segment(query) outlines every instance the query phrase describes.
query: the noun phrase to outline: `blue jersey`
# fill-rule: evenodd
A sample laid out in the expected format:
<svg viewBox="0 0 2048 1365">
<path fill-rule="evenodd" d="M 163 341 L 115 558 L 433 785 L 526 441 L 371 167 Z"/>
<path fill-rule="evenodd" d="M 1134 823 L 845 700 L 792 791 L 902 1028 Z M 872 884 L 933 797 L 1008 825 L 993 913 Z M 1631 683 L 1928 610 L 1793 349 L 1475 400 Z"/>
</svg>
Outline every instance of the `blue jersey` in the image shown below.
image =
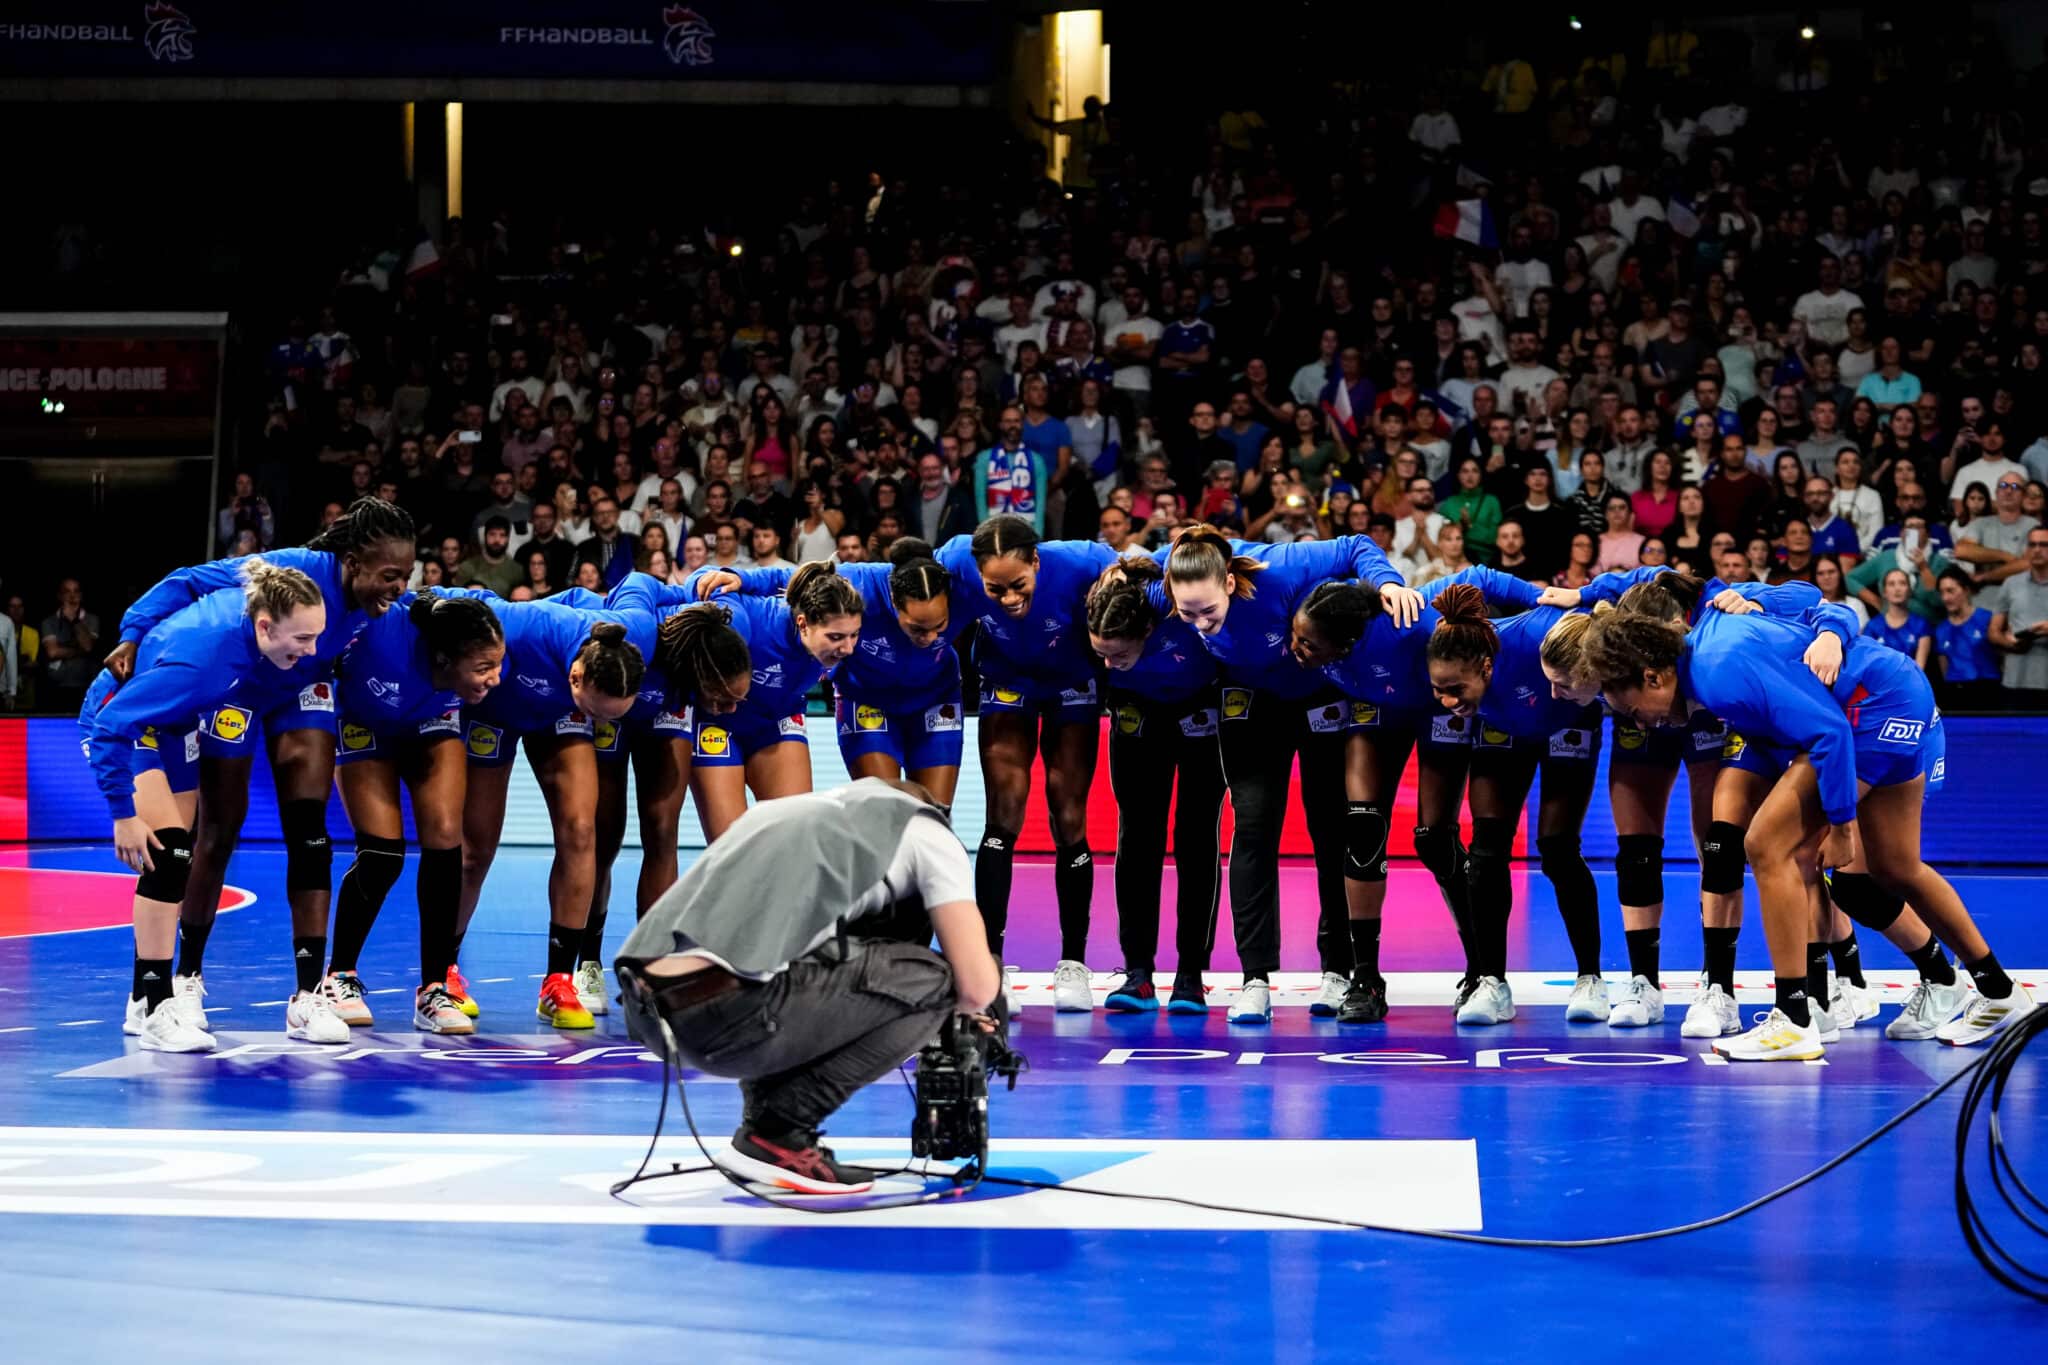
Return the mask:
<svg viewBox="0 0 2048 1365">
<path fill-rule="evenodd" d="M 709 599 L 732 612 L 732 626 L 746 639 L 752 659 L 752 680 L 749 694 L 737 709 L 740 715 L 779 720 L 804 713 L 807 693 L 825 676 L 825 671 L 803 645 L 797 631 L 794 612 L 784 599 L 722 592 Z M 695 585 L 708 570 L 699 569 L 680 586 L 662 585 L 660 595 L 663 608 L 680 608 L 696 602 Z"/>
<path fill-rule="evenodd" d="M 1391 713 L 1429 713 L 1437 708 L 1427 668 L 1427 643 L 1441 614 L 1426 605 L 1416 622 L 1405 630 L 1397 625 L 1391 615 L 1382 612 L 1373 619 L 1356 648 L 1344 658 L 1324 667 L 1322 673 L 1347 696 Z M 1542 588 L 1523 579 L 1482 566 L 1473 566 L 1428 584 L 1428 596 L 1452 584 L 1467 583 L 1480 588 L 1490 602 L 1518 610 L 1535 608 Z"/>
<path fill-rule="evenodd" d="M 1806 624 L 1773 616 L 1707 611 L 1689 633 L 1678 666 L 1680 685 L 1687 700 L 1712 712 L 1748 741 L 1809 755 L 1819 777 L 1819 794 L 1829 822 L 1842 825 L 1856 817 L 1857 767 L 1853 727 L 1843 708 L 1846 700 L 1855 696 L 1874 655 L 1889 653 L 1872 641 L 1858 640 L 1846 650 L 1842 670 L 1832 691 L 1817 681 L 1803 659 L 1816 634 Z"/>
<path fill-rule="evenodd" d="M 1231 540 L 1232 554 L 1254 559 L 1266 567 L 1254 577 L 1252 596 L 1233 600 L 1217 633 L 1198 637 L 1217 660 L 1225 681 L 1292 698 L 1311 697 L 1329 686 L 1321 674 L 1298 665 L 1289 648 L 1293 615 L 1312 590 L 1326 582 L 1359 579 L 1375 589 L 1404 581 L 1369 537 L 1352 535 L 1331 540 L 1278 545 Z M 1170 610 L 1170 602 L 1163 586 L 1155 584 L 1150 593 L 1156 608 Z M 1163 547 L 1152 556 L 1164 569 L 1171 547 Z"/>
<path fill-rule="evenodd" d="M 955 595 L 955 606 L 968 602 L 979 625 L 974 658 L 983 678 L 993 681 L 1029 681 L 1075 688 L 1093 680 L 1098 664 L 1085 635 L 1085 600 L 1094 582 L 1117 558 L 1116 552 L 1100 542 L 1047 541 L 1039 543 L 1037 580 L 1030 605 L 1023 618 L 1011 618 L 981 587 L 982 580 L 972 552 L 970 536 L 955 536 L 937 550 L 935 558 L 967 591 Z"/>
<path fill-rule="evenodd" d="M 670 710 L 679 712 L 696 701 L 687 686 L 669 678 L 655 663 L 659 623 L 663 616 L 666 585 L 652 576 L 638 571 L 628 574 L 601 599 L 584 589 L 571 589 L 546 599 L 584 610 L 598 610 L 627 627 L 627 640 L 639 649 L 646 669 L 634 704 L 654 712 Z"/>
<path fill-rule="evenodd" d="M 1855 530 L 1849 523 L 1839 518 L 1831 518 L 1827 525 L 1813 532 L 1813 543 L 1812 550 L 1813 554 L 1856 555 L 1861 551 Z"/>
<path fill-rule="evenodd" d="M 627 613 L 567 605 L 551 600 L 520 602 L 491 600 L 506 639 L 501 682 L 482 703 L 467 709 L 474 718 L 514 735 L 560 731 L 562 722 L 577 712 L 569 681 L 570 666 L 589 638 L 593 625 L 614 620 L 634 630 Z"/>
<path fill-rule="evenodd" d="M 311 677 L 328 676 L 347 644 L 370 618 L 369 612 L 351 606 L 338 554 L 301 548 L 286 548 L 268 551 L 259 556 L 267 563 L 304 572 L 320 589 L 325 603 L 326 623 L 311 660 Z M 175 613 L 214 591 L 242 587 L 241 570 L 248 557 L 219 560 L 173 571 L 136 601 L 124 615 L 121 626 L 121 641 L 138 644 L 148 633 Z"/>
<path fill-rule="evenodd" d="M 841 695 L 888 710 L 900 710 L 960 696 L 960 666 L 954 642 L 980 612 L 976 599 L 988 600 L 977 579 L 949 571 L 949 624 L 943 635 L 928 646 L 915 645 L 900 624 L 890 587 L 893 565 L 866 562 L 837 565 L 836 573 L 859 590 L 865 606 L 858 649 L 832 671 L 834 687 Z M 740 579 L 745 593 L 774 597 L 784 592 L 794 569 L 728 569 Z"/>
<path fill-rule="evenodd" d="M 1188 700 L 1215 684 L 1219 672 L 1211 653 L 1204 647 L 1199 633 L 1170 613 L 1157 620 L 1136 663 L 1127 670 L 1110 670 L 1107 683 L 1113 691 L 1133 694 L 1148 701 L 1171 704 Z"/>
<path fill-rule="evenodd" d="M 1988 608 L 1977 608 L 1964 622 L 1957 624 L 1945 617 L 1934 627 L 1935 649 L 1945 662 L 1945 680 L 1951 683 L 1994 680 L 2001 678 L 2001 664 L 1987 637 L 1993 614 Z"/>
<path fill-rule="evenodd" d="M 1890 625 L 1882 612 L 1873 616 L 1862 632 L 1865 637 L 1908 656 L 1914 656 L 1920 641 L 1929 637 L 1933 632 L 1926 620 L 1909 611 L 1905 622 L 1898 626 Z"/>
<path fill-rule="evenodd" d="M 336 690 L 345 744 L 348 740 L 347 726 L 358 726 L 376 734 L 397 734 L 416 730 L 420 723 L 461 710 L 461 699 L 453 690 L 434 687 L 432 656 L 425 637 L 410 621 L 409 610 L 417 595 L 408 593 L 393 609 L 367 623 L 347 646 L 336 666 Z M 442 596 L 470 596 L 494 601 L 493 595 L 480 589 L 440 590 Z"/>
<path fill-rule="evenodd" d="M 307 659 L 290 669 L 280 669 L 259 653 L 243 590 L 238 586 L 214 590 L 152 627 L 140 641 L 134 670 L 92 717 L 88 751 L 94 777 L 116 820 L 134 815 L 131 753 L 135 742 L 150 726 L 165 731 L 191 729 L 202 715 L 227 699 L 257 715 L 313 682 L 319 675 L 319 667 Z"/>
</svg>

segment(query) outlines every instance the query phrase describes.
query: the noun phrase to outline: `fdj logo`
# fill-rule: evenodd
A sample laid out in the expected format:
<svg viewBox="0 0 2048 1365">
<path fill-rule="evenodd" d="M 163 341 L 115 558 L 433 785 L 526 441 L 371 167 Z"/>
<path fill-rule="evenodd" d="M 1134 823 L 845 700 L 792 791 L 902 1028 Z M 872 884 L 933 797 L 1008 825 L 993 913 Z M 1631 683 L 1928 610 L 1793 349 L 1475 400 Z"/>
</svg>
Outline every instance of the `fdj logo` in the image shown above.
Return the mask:
<svg viewBox="0 0 2048 1365">
<path fill-rule="evenodd" d="M 1916 744 L 1920 742 L 1925 729 L 1925 722 L 1900 719 L 1892 719 L 1885 722 L 1878 737 L 1881 743 Z"/>
</svg>

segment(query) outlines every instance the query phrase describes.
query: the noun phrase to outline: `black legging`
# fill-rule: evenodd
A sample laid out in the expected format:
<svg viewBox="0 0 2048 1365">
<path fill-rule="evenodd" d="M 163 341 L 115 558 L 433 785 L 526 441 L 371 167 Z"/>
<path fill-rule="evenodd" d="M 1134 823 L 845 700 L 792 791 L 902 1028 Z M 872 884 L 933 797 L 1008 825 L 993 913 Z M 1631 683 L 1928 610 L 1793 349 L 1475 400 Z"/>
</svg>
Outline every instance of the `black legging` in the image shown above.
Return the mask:
<svg viewBox="0 0 2048 1365">
<path fill-rule="evenodd" d="M 1542 782 L 1536 841 L 1540 870 L 1552 886 L 1572 946 L 1579 975 L 1596 974 L 1600 971 L 1600 933 L 1596 884 L 1580 850 L 1580 833 L 1596 780 L 1598 717 L 1595 712 L 1586 728 L 1572 733 L 1591 736 L 1591 758 L 1550 757 L 1546 741 L 1519 743 L 1512 748 L 1479 745 L 1474 751 L 1470 772 L 1470 800 L 1474 833 L 1468 861 L 1472 924 L 1471 965 L 1480 975 L 1506 978 L 1508 925 L 1512 906 L 1511 858 L 1513 837 L 1533 781 L 1540 767 Z"/>
<path fill-rule="evenodd" d="M 1349 706 L 1335 697 L 1292 698 L 1225 687 L 1222 694 L 1221 754 L 1235 819 L 1228 873 L 1238 955 L 1247 977 L 1267 977 L 1280 966 L 1278 860 L 1294 759 L 1300 755 L 1301 795 L 1314 854 L 1319 905 L 1317 944 L 1322 971 L 1348 975 L 1353 963 L 1343 876 L 1345 831 L 1344 734 L 1339 725 Z M 1311 716 L 1332 727 L 1326 732 L 1311 728 Z"/>
<path fill-rule="evenodd" d="M 1126 970 L 1148 978 L 1155 965 L 1159 934 L 1162 871 L 1166 856 L 1170 804 L 1174 804 L 1178 774 L 1178 803 L 1173 807 L 1172 842 L 1177 882 L 1175 948 L 1177 974 L 1198 975 L 1207 969 L 1213 948 L 1220 889 L 1219 828 L 1224 785 L 1217 730 L 1217 697 L 1213 691 L 1183 702 L 1163 703 L 1112 693 L 1110 699 L 1109 773 L 1119 812 L 1115 875 L 1120 941 Z"/>
</svg>

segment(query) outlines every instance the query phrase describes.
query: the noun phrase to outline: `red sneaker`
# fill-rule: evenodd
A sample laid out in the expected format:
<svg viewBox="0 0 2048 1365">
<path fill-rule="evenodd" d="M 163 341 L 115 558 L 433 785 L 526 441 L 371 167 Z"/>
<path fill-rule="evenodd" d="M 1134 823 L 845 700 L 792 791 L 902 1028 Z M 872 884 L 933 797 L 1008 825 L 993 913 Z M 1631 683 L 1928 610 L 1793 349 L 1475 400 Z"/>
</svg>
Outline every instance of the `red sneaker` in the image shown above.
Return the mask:
<svg viewBox="0 0 2048 1365">
<path fill-rule="evenodd" d="M 592 1029 L 596 1021 L 591 1012 L 582 1005 L 571 976 L 566 973 L 555 973 L 544 980 L 537 1006 L 538 1017 L 559 1029 Z"/>
<path fill-rule="evenodd" d="M 734 1136 L 731 1147 L 714 1158 L 719 1166 L 751 1182 L 771 1186 L 801 1194 L 818 1195 L 857 1194 L 873 1188 L 873 1173 L 863 1168 L 838 1163 L 829 1149 L 820 1145 L 815 1132 L 800 1132 L 769 1139 L 743 1123 Z"/>
<path fill-rule="evenodd" d="M 450 998 L 462 1013 L 473 1019 L 480 1015 L 480 1008 L 471 997 L 467 989 L 468 984 L 456 965 L 449 964 L 443 987 Z"/>
</svg>

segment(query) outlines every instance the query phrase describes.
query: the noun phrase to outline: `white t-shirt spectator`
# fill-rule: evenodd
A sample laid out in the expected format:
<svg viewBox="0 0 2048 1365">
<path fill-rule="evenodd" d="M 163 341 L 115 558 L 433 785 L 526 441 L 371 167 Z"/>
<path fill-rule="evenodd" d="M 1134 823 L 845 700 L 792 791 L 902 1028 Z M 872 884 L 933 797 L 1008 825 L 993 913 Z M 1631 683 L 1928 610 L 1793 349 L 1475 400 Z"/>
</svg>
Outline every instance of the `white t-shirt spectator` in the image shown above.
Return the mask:
<svg viewBox="0 0 2048 1365">
<path fill-rule="evenodd" d="M 1418 537 L 1416 524 L 1412 516 L 1398 518 L 1395 523 L 1394 550 L 1393 559 L 1396 567 L 1412 582 L 1416 572 L 1436 558 L 1435 542 L 1446 521 L 1440 514 L 1432 512 L 1426 517 L 1427 542 Z"/>
<path fill-rule="evenodd" d="M 1046 328 L 1043 320 L 1036 319 L 1023 325 L 1005 324 L 996 331 L 995 340 L 1001 354 L 1005 368 L 1014 370 L 1017 363 L 1017 349 L 1023 342 L 1029 341 L 1038 345 L 1042 352 L 1046 343 Z"/>
<path fill-rule="evenodd" d="M 1629 244 L 1634 244 L 1637 230 L 1641 222 L 1654 219 L 1661 222 L 1666 220 L 1666 212 L 1660 203 L 1647 195 L 1640 195 L 1632 206 L 1618 197 L 1609 202 L 1611 227 Z"/>
<path fill-rule="evenodd" d="M 1833 496 L 1832 510 L 1834 515 L 1849 523 L 1855 530 L 1859 545 L 1871 548 L 1884 524 L 1882 501 L 1875 490 L 1865 485 L 1852 490 L 1835 489 Z"/>
<path fill-rule="evenodd" d="M 539 403 L 545 391 L 542 381 L 537 377 L 530 375 L 522 379 L 508 380 L 495 387 L 489 409 L 489 419 L 494 422 L 502 420 L 507 396 L 514 388 L 522 389 L 530 402 Z"/>
<path fill-rule="evenodd" d="M 1536 289 L 1551 287 L 1553 280 L 1549 265 L 1538 258 L 1522 262 L 1504 262 L 1495 270 L 1495 280 L 1516 317 L 1526 317 L 1529 311 L 1530 297 Z"/>
<path fill-rule="evenodd" d="M 1814 339 L 1832 347 L 1840 345 L 1847 337 L 1847 318 L 1850 312 L 1865 306 L 1860 297 L 1851 291 L 1839 288 L 1831 295 L 1816 289 L 1801 295 L 1793 305 L 1792 315 L 1805 323 L 1808 334 Z"/>
<path fill-rule="evenodd" d="M 1484 295 L 1476 293 L 1454 303 L 1451 310 L 1458 323 L 1459 340 L 1479 343 L 1488 348 L 1489 363 L 1498 363 L 1506 354 L 1505 334 L 1502 322 Z"/>
<path fill-rule="evenodd" d="M 2025 480 L 2028 476 L 2024 466 L 2008 458 L 1993 459 L 1980 457 L 1959 469 L 1952 483 L 1949 495 L 1952 502 L 1960 502 L 1971 483 L 1982 482 L 1988 492 L 1995 492 L 1998 480 L 2005 475 L 2013 475 Z"/>
<path fill-rule="evenodd" d="M 1525 394 L 1540 400 L 1547 385 L 1559 377 L 1555 370 L 1540 364 L 1510 365 L 1504 369 L 1498 382 L 1503 408 L 1517 415 L 1523 411 L 1522 400 Z"/>
<path fill-rule="evenodd" d="M 1449 112 L 1440 110 L 1434 113 L 1419 112 L 1412 121 L 1408 133 L 1409 140 L 1424 148 L 1439 154 L 1461 143 L 1461 134 L 1455 118 Z"/>
<path fill-rule="evenodd" d="M 1615 248 L 1601 254 L 1603 245 L 1609 238 L 1606 233 L 1589 232 L 1574 239 L 1588 261 L 1588 274 L 1604 290 L 1610 293 L 1615 289 L 1620 264 L 1629 244 L 1624 241 L 1618 242 Z"/>
<path fill-rule="evenodd" d="M 1113 331 L 1105 329 L 1102 334 L 1105 355 L 1113 350 L 1119 338 L 1134 335 L 1142 338 L 1146 344 L 1156 345 L 1163 332 L 1162 323 L 1148 315 L 1132 319 L 1127 317 L 1119 321 Z M 1150 362 L 1117 363 L 1113 370 L 1112 387 L 1127 392 L 1149 392 L 1152 387 Z"/>
<path fill-rule="evenodd" d="M 1748 110 L 1740 104 L 1728 102 L 1703 111 L 1697 121 L 1699 126 L 1718 139 L 1727 139 L 1746 126 L 1749 115 Z"/>
</svg>

